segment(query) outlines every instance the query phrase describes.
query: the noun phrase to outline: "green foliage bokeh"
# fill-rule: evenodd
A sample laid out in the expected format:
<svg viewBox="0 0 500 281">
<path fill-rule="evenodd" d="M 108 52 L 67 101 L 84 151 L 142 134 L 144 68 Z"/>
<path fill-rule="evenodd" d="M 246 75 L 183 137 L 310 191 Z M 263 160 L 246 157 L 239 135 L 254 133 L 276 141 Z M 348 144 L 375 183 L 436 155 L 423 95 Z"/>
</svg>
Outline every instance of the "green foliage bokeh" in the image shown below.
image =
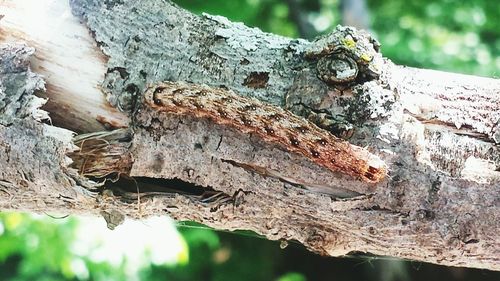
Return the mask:
<svg viewBox="0 0 500 281">
<path fill-rule="evenodd" d="M 500 73 L 500 25 L 498 21 L 500 17 L 500 7 L 497 1 L 485 0 L 466 1 L 456 0 L 425 1 L 413 0 L 401 1 L 371 0 L 369 4 L 373 12 L 373 28 L 382 44 L 382 53 L 397 63 L 406 65 L 486 76 L 499 78 Z"/>
<path fill-rule="evenodd" d="M 25 281 L 36 280 L 40 281 L 71 280 L 107 280 L 111 277 L 115 280 L 125 280 L 123 268 L 113 266 L 105 262 L 95 262 L 87 257 L 75 255 L 71 250 L 71 245 L 75 237 L 75 228 L 78 222 L 73 218 L 59 220 L 48 216 L 42 217 L 19 213 L 0 213 L 0 280 Z M 79 276 L 75 268 L 79 265 L 86 267 L 85 274 Z"/>
</svg>

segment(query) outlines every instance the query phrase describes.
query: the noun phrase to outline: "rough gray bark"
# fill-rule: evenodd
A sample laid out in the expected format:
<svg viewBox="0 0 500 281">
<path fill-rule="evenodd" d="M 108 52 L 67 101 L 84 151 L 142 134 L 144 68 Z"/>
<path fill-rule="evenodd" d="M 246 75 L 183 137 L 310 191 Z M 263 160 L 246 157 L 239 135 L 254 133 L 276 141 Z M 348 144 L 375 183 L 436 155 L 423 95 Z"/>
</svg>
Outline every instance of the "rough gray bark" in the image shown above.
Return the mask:
<svg viewBox="0 0 500 281">
<path fill-rule="evenodd" d="M 80 151 L 71 143 L 69 131 L 36 122 L 31 113 L 38 108 L 32 93 L 42 82 L 28 70 L 26 59 L 32 50 L 25 46 L 6 46 L 1 49 L 2 121 L 0 125 L 0 189 L 6 195 L 0 197 L 0 208 L 40 211 L 53 210 L 104 214 L 114 225 L 113 216 L 122 219 L 121 214 L 136 218 L 142 216 L 168 214 L 179 220 L 194 220 L 219 229 L 250 229 L 271 239 L 297 240 L 317 253 L 337 256 L 356 251 L 456 266 L 500 269 L 499 211 L 500 163 L 499 138 L 500 100 L 498 80 L 400 67 L 383 60 L 378 61 L 379 73 L 373 76 L 367 66 L 353 83 L 338 85 L 327 84 L 316 76 L 316 60 L 306 58 L 322 41 L 311 42 L 280 37 L 209 15 L 195 16 L 166 1 L 131 1 L 109 2 L 72 0 L 72 11 L 84 20 L 108 58 L 107 71 L 102 86 L 111 104 L 131 114 L 133 134 L 123 130 L 76 137 Z M 374 185 L 318 167 L 306 159 L 265 143 L 256 138 L 204 120 L 178 117 L 160 113 L 142 104 L 141 95 L 146 85 L 162 80 L 178 80 L 225 87 L 272 104 L 285 107 L 368 149 L 383 158 L 389 169 L 388 178 Z M 110 152 L 102 157 L 123 176 L 136 177 L 143 196 L 138 203 L 134 187 L 119 186 L 103 190 L 68 165 L 69 154 L 78 166 L 86 146 L 102 139 L 99 149 L 118 151 L 129 156 L 133 163 Z M 145 178 L 179 179 L 210 191 L 212 195 L 166 191 L 175 181 L 153 182 L 154 190 L 139 181 Z M 272 176 L 253 171 L 249 166 L 266 167 L 281 174 Z M 290 184 L 289 177 L 302 184 Z"/>
<path fill-rule="evenodd" d="M 0 169 L 0 190 L 2 194 L 0 202 L 1 209 L 45 211 L 43 209 L 71 210 L 80 195 L 88 196 L 88 192 L 76 183 L 79 175 L 66 169 L 71 160 L 64 154 L 76 148 L 72 143 L 73 132 L 64 129 L 40 123 L 40 117 L 45 117 L 46 113 L 38 108 L 43 104 L 44 100 L 33 95 L 34 91 L 44 89 L 44 83 L 41 77 L 30 70 L 28 60 L 35 50 L 25 45 L 13 44 L 1 44 L 0 49 L 0 160 L 2 169 Z"/>
</svg>

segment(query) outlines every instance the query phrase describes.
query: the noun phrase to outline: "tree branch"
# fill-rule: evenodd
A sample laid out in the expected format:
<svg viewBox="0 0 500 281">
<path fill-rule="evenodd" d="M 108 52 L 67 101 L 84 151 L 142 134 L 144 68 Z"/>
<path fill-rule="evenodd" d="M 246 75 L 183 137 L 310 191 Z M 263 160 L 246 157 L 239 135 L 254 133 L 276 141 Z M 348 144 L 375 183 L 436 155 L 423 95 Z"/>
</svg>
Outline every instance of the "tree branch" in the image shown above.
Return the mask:
<svg viewBox="0 0 500 281">
<path fill-rule="evenodd" d="M 58 41 L 35 37 L 33 26 L 22 24 L 23 3 L 7 1 L 0 24 L 3 41 L 23 39 L 40 51 L 33 61 L 34 69 L 46 77 L 48 99 L 63 102 L 66 94 L 72 98 L 64 107 L 48 107 L 50 116 L 60 116 L 55 125 L 92 134 L 77 136 L 71 144 L 69 131 L 33 120 L 38 114 L 10 114 L 3 104 L 0 131 L 0 164 L 1 208 L 39 211 L 56 210 L 74 213 L 102 213 L 111 221 L 116 213 L 132 217 L 168 214 L 179 220 L 193 220 L 221 229 L 250 229 L 271 239 L 297 240 L 316 253 L 336 256 L 358 251 L 449 265 L 500 270 L 498 251 L 500 165 L 499 140 L 500 84 L 498 80 L 401 67 L 381 58 L 377 43 L 366 34 L 340 27 L 331 35 L 311 42 L 272 35 L 211 15 L 195 16 L 166 1 L 133 1 L 109 2 L 73 0 L 71 10 L 85 22 L 106 58 L 91 44 L 86 44 L 79 60 L 94 65 L 85 76 L 63 56 L 63 51 L 88 37 L 55 37 Z M 181 117 L 157 110 L 143 96 L 146 86 L 166 80 L 183 81 L 230 89 L 243 96 L 256 98 L 271 105 L 285 107 L 324 128 L 380 157 L 389 169 L 388 177 L 375 184 L 315 164 L 311 159 L 265 141 L 257 135 L 220 124 L 194 114 Z M 23 110 L 18 112 L 38 112 L 33 95 L 33 78 L 24 78 L 23 84 L 9 84 L 7 78 L 19 72 L 2 70 L 3 99 Z M 29 73 L 25 56 L 16 60 L 16 53 L 30 54 L 30 48 L 2 47 L 4 68 L 22 60 L 23 73 Z M 108 175 L 123 178 L 134 177 L 134 181 L 99 187 L 90 176 Z M 76 86 L 62 84 L 63 79 L 75 79 L 89 91 L 78 91 Z M 67 17 L 74 25 L 68 32 L 82 32 L 76 18 Z M 64 11 L 66 4 L 59 1 L 47 7 Z M 40 67 L 45 59 L 62 68 Z M 93 105 L 79 108 L 90 96 Z M 108 106 L 98 89 L 102 90 L 113 107 Z M 64 85 L 56 91 L 48 85 Z M 107 167 L 90 173 L 91 167 Z M 329 72 L 328 65 L 335 65 L 333 74 Z M 104 127 L 117 130 L 102 133 Z"/>
</svg>

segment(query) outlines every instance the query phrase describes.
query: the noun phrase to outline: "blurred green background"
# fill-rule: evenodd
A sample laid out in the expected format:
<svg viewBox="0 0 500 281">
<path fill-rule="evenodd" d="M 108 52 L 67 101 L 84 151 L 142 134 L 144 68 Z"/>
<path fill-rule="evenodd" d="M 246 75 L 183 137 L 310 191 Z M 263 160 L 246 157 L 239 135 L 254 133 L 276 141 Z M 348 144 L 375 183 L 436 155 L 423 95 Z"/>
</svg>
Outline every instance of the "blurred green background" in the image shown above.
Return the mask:
<svg viewBox="0 0 500 281">
<path fill-rule="evenodd" d="M 37 216 L 17 213 L 0 213 L 0 280 L 215 280 L 219 281 L 240 280 L 312 281 L 319 280 L 456 280 L 500 280 L 500 273 L 483 270 L 445 267 L 422 263 L 359 255 L 346 258 L 327 258 L 310 253 L 296 243 L 285 244 L 266 240 L 249 233 L 236 233 L 216 232 L 195 224 L 182 224 L 175 230 L 173 222 L 166 220 L 148 222 L 127 222 L 113 231 L 107 230 L 103 219 L 70 217 L 58 219 L 48 215 Z M 292 37 L 313 38 L 332 29 L 336 24 L 345 23 L 369 29 L 381 43 L 383 55 L 399 64 L 493 77 L 500 76 L 500 8 L 498 1 L 490 0 L 461 1 L 455 0 L 399 0 L 348 0 L 175 0 L 178 4 L 198 14 L 204 12 L 225 16 L 234 21 L 240 21 L 265 31 Z"/>
</svg>

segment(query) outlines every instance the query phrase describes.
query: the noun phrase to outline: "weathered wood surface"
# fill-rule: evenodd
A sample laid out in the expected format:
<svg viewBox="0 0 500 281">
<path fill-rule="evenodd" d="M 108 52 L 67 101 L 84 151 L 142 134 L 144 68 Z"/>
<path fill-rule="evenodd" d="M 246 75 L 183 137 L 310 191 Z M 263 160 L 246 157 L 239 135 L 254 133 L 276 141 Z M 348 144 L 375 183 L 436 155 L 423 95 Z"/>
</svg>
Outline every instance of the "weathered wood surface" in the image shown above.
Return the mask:
<svg viewBox="0 0 500 281">
<path fill-rule="evenodd" d="M 33 50 L 26 46 L 2 46 L 0 78 L 2 100 L 0 124 L 0 208 L 5 209 L 82 213 L 117 212 L 132 217 L 167 214 L 179 220 L 194 220 L 219 229 L 250 229 L 271 239 L 297 240 L 313 251 L 336 256 L 356 251 L 449 265 L 500 270 L 500 199 L 500 153 L 499 148 L 500 80 L 402 67 L 383 60 L 380 76 L 343 87 L 329 86 L 317 77 L 312 61 L 304 59 L 304 52 L 311 46 L 311 42 L 280 37 L 209 15 L 195 16 L 166 1 L 116 2 L 73 0 L 70 9 L 76 16 L 55 14 L 74 24 L 65 34 L 79 31 L 87 25 L 106 59 L 88 37 L 55 37 L 56 41 L 34 36 L 33 26 L 21 24 L 23 10 L 17 1 L 1 1 L 0 42 L 23 40 L 36 49 L 33 63 L 35 72 L 42 74 L 47 83 L 46 97 L 56 105 L 66 102 L 66 107 L 46 107 L 54 125 L 80 132 L 126 127 L 131 116 L 132 140 L 120 139 L 126 146 L 134 162 L 124 169 L 132 177 L 175 179 L 213 190 L 220 195 L 208 199 L 194 194 L 162 193 L 160 188 L 176 182 L 157 180 L 155 193 L 145 194 L 139 205 L 128 193 L 103 192 L 69 166 L 68 152 L 75 150 L 69 131 L 38 122 L 46 115 L 38 109 L 41 100 L 30 95 L 42 85 L 41 78 L 29 71 L 27 60 Z M 376 185 L 326 170 L 301 157 L 267 144 L 257 138 L 205 120 L 189 117 L 180 119 L 143 105 L 141 95 L 147 85 L 162 80 L 178 80 L 224 87 L 311 118 L 325 115 L 337 125 L 332 131 L 342 136 L 351 135 L 350 142 L 367 148 L 386 162 L 390 175 Z M 82 62 L 95 65 L 83 76 L 74 62 L 75 56 Z M 83 40 L 86 51 L 78 55 L 64 52 Z M 251 166 L 267 167 L 280 173 L 271 176 L 256 172 Z M 59 1 L 47 7 L 51 11 L 69 11 L 66 3 Z M 60 82 L 75 79 L 89 91 Z M 79 109 L 91 94 L 93 105 Z M 107 105 L 100 91 L 104 92 L 109 103 L 123 111 L 118 111 Z M 290 177 L 304 186 L 288 183 Z M 42 62 L 60 67 L 41 67 Z M 49 85 L 60 85 L 57 91 Z"/>
</svg>

